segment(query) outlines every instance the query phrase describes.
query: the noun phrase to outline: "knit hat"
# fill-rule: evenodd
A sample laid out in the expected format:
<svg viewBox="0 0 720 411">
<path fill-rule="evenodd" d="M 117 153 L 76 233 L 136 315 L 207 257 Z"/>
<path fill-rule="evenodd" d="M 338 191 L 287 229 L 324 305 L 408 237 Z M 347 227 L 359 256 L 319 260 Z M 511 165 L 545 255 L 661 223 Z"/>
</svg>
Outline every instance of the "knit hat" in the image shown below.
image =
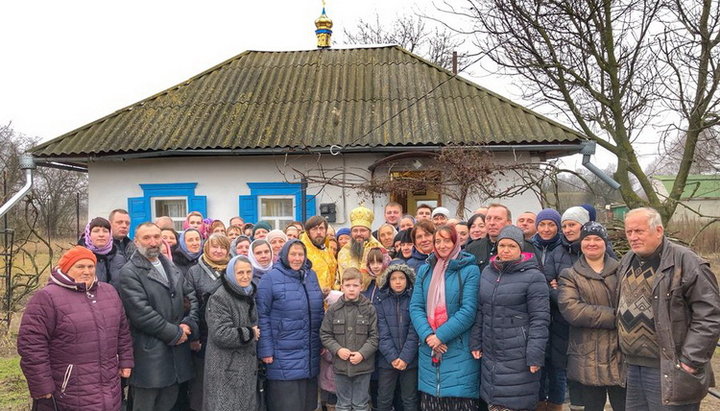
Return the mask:
<svg viewBox="0 0 720 411">
<path fill-rule="evenodd" d="M 349 236 L 351 235 L 351 231 L 350 228 L 344 227 L 339 229 L 338 229 L 335 234 L 335 237 L 339 239 L 339 237 L 345 235 Z"/>
<path fill-rule="evenodd" d="M 590 217 L 588 212 L 585 208 L 578 206 L 568 208 L 562 215 L 561 221 L 569 220 L 578 222 L 582 225 L 590 221 Z"/>
<path fill-rule="evenodd" d="M 581 207 L 582 207 L 586 210 L 587 210 L 589 215 L 590 221 L 596 221 L 596 218 L 597 214 L 596 210 L 593 205 L 587 204 L 582 204 Z"/>
<path fill-rule="evenodd" d="M 374 219 L 374 215 L 373 211 L 363 206 L 359 206 L 351 211 L 350 215 L 351 227 L 361 226 L 366 228 L 370 230 Z"/>
<path fill-rule="evenodd" d="M 540 222 L 545 220 L 549 220 L 555 223 L 558 228 L 562 227 L 561 226 L 561 217 L 560 213 L 556 210 L 551 208 L 547 208 L 542 210 L 537 214 L 536 219 L 536 228 L 539 226 Z"/>
<path fill-rule="evenodd" d="M 502 239 L 508 239 L 512 240 L 518 244 L 521 250 L 524 244 L 524 234 L 520 228 L 516 226 L 512 225 L 508 225 L 503 228 L 502 229 L 497 239 L 498 244 Z"/>
<path fill-rule="evenodd" d="M 58 267 L 60 268 L 61 272 L 66 274 L 73 265 L 79 261 L 85 259 L 90 259 L 93 263 L 97 264 L 97 259 L 93 252 L 86 248 L 81 246 L 74 246 L 62 255 L 58 262 Z"/>
<path fill-rule="evenodd" d="M 432 212 L 431 217 L 433 217 L 440 214 L 445 216 L 448 217 L 450 216 L 450 213 L 448 209 L 444 207 L 436 207 Z"/>
<path fill-rule="evenodd" d="M 273 239 L 280 238 L 287 242 L 288 238 L 286 234 L 281 230 L 277 229 L 276 229 L 269 231 L 269 232 L 265 238 L 270 243 Z"/>
<path fill-rule="evenodd" d="M 265 229 L 269 233 L 272 229 L 271 225 L 267 222 L 265 221 L 261 221 L 257 223 L 256 223 L 253 229 L 252 236 L 255 237 L 257 229 Z"/>
<path fill-rule="evenodd" d="M 594 221 L 589 222 L 584 224 L 581 229 L 580 236 L 580 241 L 586 237 L 590 235 L 595 235 L 603 239 L 605 243 L 609 243 L 609 239 L 607 231 L 603 225 L 599 223 Z"/>
</svg>

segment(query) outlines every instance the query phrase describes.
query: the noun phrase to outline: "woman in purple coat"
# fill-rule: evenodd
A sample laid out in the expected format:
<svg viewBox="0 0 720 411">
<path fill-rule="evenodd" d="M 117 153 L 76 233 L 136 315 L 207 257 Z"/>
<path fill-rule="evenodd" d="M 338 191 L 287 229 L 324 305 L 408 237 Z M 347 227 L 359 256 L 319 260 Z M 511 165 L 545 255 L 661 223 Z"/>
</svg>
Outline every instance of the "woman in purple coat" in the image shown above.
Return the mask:
<svg viewBox="0 0 720 411">
<path fill-rule="evenodd" d="M 77 410 L 119 410 L 121 403 L 120 376 L 128 378 L 134 365 L 132 343 L 127 320 L 122 303 L 115 289 L 109 284 L 98 281 L 95 275 L 96 256 L 84 247 L 76 246 L 65 253 L 52 273 L 48 285 L 34 294 L 27 306 L 21 322 L 17 345 L 21 360 L 20 364 L 27 380 L 30 393 L 38 409 Z"/>
</svg>

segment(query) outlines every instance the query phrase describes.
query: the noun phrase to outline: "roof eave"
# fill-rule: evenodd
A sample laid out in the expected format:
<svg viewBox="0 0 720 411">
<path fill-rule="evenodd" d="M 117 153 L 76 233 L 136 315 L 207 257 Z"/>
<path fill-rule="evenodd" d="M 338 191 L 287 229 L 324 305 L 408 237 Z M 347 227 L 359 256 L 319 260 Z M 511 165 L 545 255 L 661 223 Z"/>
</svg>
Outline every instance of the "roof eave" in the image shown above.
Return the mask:
<svg viewBox="0 0 720 411">
<path fill-rule="evenodd" d="M 63 166 L 73 168 L 86 168 L 89 163 L 97 161 L 122 161 L 149 158 L 185 157 L 227 156 L 295 155 L 306 154 L 324 154 L 337 155 L 341 154 L 388 153 L 394 153 L 411 151 L 424 152 L 432 152 L 440 150 L 442 146 L 436 145 L 429 145 L 415 146 L 411 145 L 391 146 L 369 146 L 343 147 L 335 145 L 323 147 L 299 148 L 280 147 L 253 149 L 202 149 L 168 150 L 100 155 L 90 154 L 86 155 L 56 156 L 45 156 L 32 154 L 39 166 L 58 167 Z M 462 146 L 469 148 L 478 148 L 492 152 L 532 152 L 544 154 L 545 158 L 560 157 L 580 153 L 585 143 L 583 140 L 576 143 L 563 143 L 553 144 L 549 143 L 533 144 L 502 144 Z"/>
</svg>

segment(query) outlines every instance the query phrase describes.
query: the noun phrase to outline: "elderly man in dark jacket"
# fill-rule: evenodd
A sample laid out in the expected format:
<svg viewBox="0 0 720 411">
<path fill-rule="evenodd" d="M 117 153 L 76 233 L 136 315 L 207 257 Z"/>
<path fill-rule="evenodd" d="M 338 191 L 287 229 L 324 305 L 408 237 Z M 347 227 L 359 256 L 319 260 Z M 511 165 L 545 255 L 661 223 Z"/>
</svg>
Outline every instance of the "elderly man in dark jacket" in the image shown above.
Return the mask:
<svg viewBox="0 0 720 411">
<path fill-rule="evenodd" d="M 120 292 L 130 323 L 134 344 L 136 367 L 129 381 L 133 391 L 133 410 L 170 410 L 175 403 L 180 383 L 190 380 L 193 374 L 188 335 L 197 332 L 198 304 L 193 289 L 185 285 L 183 278 L 175 266 L 160 253 L 161 231 L 154 223 L 143 223 L 136 230 L 135 243 L 137 250 L 122 269 Z M 185 296 L 189 302 L 189 308 L 184 304 Z"/>
<path fill-rule="evenodd" d="M 625 218 L 625 232 L 632 251 L 623 256 L 618 271 L 619 280 L 618 327 L 620 346 L 628 365 L 626 409 L 637 410 L 698 410 L 700 403 L 714 379 L 710 361 L 720 335 L 720 297 L 717 281 L 708 264 L 688 248 L 673 243 L 664 238 L 664 230 L 659 213 L 652 208 L 639 208 L 630 211 Z"/>
</svg>

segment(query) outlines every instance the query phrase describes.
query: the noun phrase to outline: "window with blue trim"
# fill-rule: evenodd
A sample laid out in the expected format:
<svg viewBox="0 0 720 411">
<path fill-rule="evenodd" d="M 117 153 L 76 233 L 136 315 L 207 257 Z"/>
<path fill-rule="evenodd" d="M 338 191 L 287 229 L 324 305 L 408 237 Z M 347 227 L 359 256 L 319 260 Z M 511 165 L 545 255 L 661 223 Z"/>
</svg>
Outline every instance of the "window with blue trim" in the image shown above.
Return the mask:
<svg viewBox="0 0 720 411">
<path fill-rule="evenodd" d="M 302 208 L 302 189 L 300 183 L 273 182 L 269 183 L 247 183 L 252 194 L 239 196 L 239 215 L 247 222 L 258 222 L 263 216 L 278 228 L 282 228 L 292 220 L 303 221 L 312 216 L 316 215 L 316 195 L 307 194 L 305 198 L 306 214 L 303 219 Z"/>
<path fill-rule="evenodd" d="M 143 191 L 143 197 L 128 198 L 128 209 L 131 221 L 130 237 L 134 237 L 134 228 L 139 224 L 150 221 L 165 213 L 178 214 L 169 216 L 181 227 L 182 221 L 188 212 L 197 211 L 207 217 L 207 197 L 194 195 L 197 183 L 167 183 L 163 184 L 139 184 Z"/>
</svg>

